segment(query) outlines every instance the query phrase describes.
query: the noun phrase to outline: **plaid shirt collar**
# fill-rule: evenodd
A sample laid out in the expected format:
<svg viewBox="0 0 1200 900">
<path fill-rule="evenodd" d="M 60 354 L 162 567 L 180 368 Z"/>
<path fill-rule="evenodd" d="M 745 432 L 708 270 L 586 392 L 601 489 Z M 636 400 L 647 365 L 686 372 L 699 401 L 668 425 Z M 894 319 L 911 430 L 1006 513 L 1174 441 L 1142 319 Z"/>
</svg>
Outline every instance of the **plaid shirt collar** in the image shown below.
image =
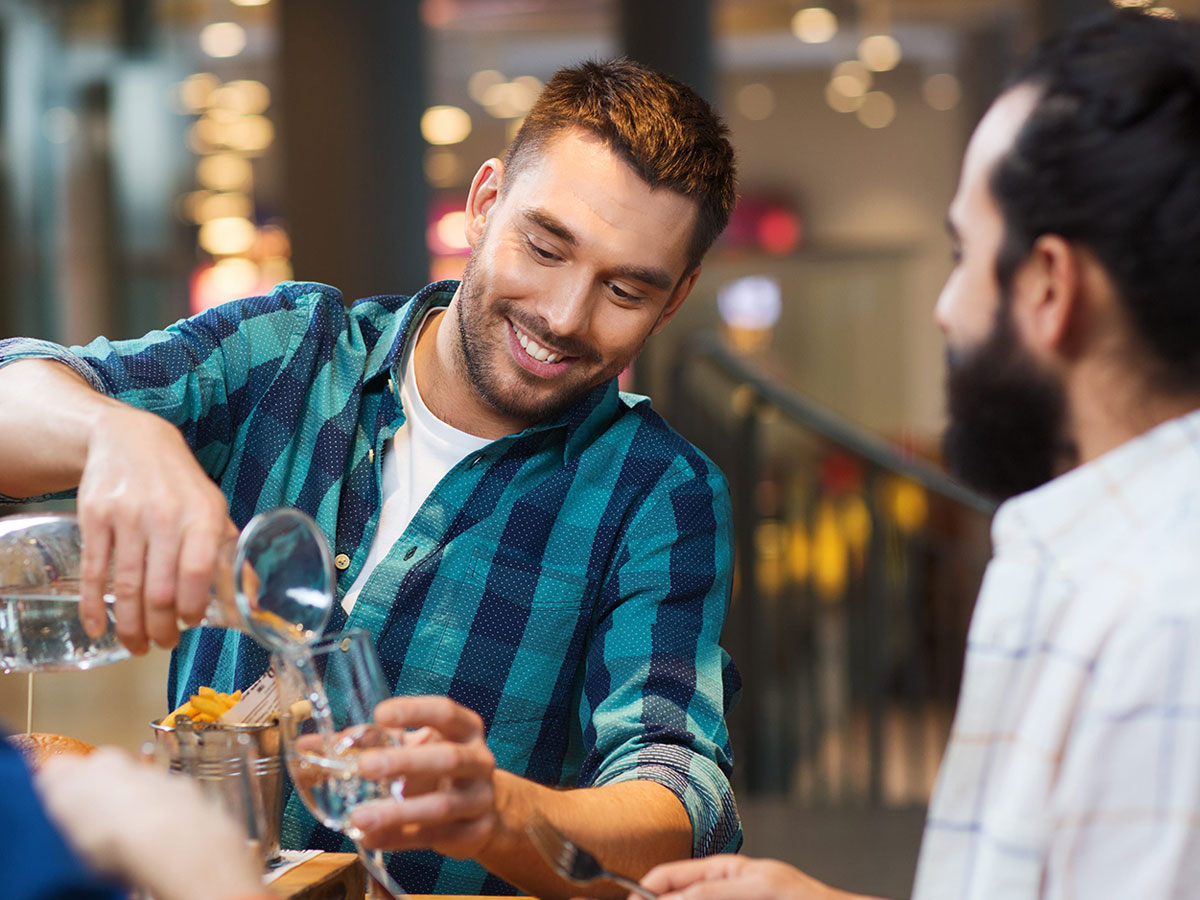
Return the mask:
<svg viewBox="0 0 1200 900">
<path fill-rule="evenodd" d="M 622 400 L 616 379 L 610 379 L 586 393 L 558 415 L 529 427 L 521 432 L 501 438 L 500 442 L 510 442 L 543 432 L 560 429 L 564 431 L 563 460 L 567 465 L 588 447 L 612 422 L 618 414 Z M 430 284 L 414 295 L 395 318 L 396 335 L 392 340 L 381 339 L 367 361 L 364 373 L 364 386 L 378 379 L 399 376 L 401 361 L 409 357 L 410 345 L 420 324 L 431 309 L 448 306 L 458 290 L 460 281 L 447 280 Z M 643 399 L 637 395 L 627 395 L 635 403 Z"/>
</svg>

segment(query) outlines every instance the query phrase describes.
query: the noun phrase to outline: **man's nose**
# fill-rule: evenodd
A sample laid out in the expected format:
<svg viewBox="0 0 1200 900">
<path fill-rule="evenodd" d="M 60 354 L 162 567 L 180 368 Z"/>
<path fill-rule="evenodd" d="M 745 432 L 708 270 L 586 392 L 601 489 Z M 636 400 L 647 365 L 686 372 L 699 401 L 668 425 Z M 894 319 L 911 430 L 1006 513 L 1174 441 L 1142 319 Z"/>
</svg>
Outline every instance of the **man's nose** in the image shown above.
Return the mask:
<svg viewBox="0 0 1200 900">
<path fill-rule="evenodd" d="M 552 334 L 570 338 L 580 338 L 586 335 L 589 329 L 593 298 L 590 284 L 581 279 L 570 283 L 546 299 L 540 311 Z"/>
</svg>

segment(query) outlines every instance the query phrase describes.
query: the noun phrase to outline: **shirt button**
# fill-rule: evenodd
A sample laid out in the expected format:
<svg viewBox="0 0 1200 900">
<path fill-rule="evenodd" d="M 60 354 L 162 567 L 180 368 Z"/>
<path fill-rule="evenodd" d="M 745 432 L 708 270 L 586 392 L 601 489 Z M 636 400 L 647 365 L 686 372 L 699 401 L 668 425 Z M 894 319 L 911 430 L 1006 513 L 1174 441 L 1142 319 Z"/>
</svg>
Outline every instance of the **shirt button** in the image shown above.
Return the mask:
<svg viewBox="0 0 1200 900">
<path fill-rule="evenodd" d="M 484 462 L 486 458 L 483 454 L 478 454 L 471 462 L 469 467 L 474 468 Z"/>
<path fill-rule="evenodd" d="M 412 547 L 404 554 L 404 560 L 410 559 L 416 553 L 417 547 Z"/>
<path fill-rule="evenodd" d="M 392 378 L 388 378 L 388 389 L 390 393 L 394 393 L 394 382 Z"/>
<path fill-rule="evenodd" d="M 343 571 L 347 569 L 350 565 L 351 561 L 349 556 L 343 553 L 335 555 L 334 564 L 337 569 Z"/>
<path fill-rule="evenodd" d="M 373 448 L 368 449 L 368 462 L 373 463 L 375 456 L 375 452 Z"/>
</svg>

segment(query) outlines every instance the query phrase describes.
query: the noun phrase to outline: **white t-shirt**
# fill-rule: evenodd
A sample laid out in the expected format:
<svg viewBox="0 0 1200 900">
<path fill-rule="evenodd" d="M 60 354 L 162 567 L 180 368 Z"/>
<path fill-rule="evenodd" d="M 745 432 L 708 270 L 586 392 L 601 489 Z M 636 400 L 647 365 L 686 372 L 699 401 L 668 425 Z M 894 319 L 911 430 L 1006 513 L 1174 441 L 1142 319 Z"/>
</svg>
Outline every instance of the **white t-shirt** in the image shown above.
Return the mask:
<svg viewBox="0 0 1200 900">
<path fill-rule="evenodd" d="M 479 437 L 457 429 L 440 420 L 430 411 L 421 398 L 411 357 L 415 339 L 401 364 L 404 374 L 400 384 L 400 400 L 407 420 L 384 445 L 381 462 L 383 501 L 378 525 L 364 567 L 342 600 L 343 609 L 349 613 L 372 571 L 402 534 L 421 505 L 450 469 L 468 455 L 490 444 L 492 439 Z M 428 313 L 416 333 L 420 335 L 428 324 L 430 316 L 443 311 L 435 308 Z"/>
</svg>

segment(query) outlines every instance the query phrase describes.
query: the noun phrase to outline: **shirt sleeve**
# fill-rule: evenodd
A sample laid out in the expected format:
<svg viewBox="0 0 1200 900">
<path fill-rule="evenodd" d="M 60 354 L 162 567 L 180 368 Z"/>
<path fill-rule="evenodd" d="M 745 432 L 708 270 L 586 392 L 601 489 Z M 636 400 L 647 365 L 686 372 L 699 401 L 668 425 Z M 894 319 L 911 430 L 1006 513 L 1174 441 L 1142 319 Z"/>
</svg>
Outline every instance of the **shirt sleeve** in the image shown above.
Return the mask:
<svg viewBox="0 0 1200 900">
<path fill-rule="evenodd" d="M 1043 896 L 1049 900 L 1092 897 L 1179 897 L 1192 895 L 1200 881 L 1200 623 L 1195 612 L 1146 614 L 1140 621 L 1120 623 L 1097 660 L 1091 683 L 1082 696 L 1050 798 L 1050 842 Z"/>
<path fill-rule="evenodd" d="M 602 588 L 599 618 L 588 656 L 581 715 L 586 751 L 578 782 L 582 786 L 596 786 L 638 779 L 653 780 L 672 790 L 686 808 L 693 828 L 693 855 L 700 856 L 739 849 L 741 842 L 740 821 L 729 781 L 733 758 L 723 717 L 737 691 L 737 673 L 719 643 L 731 586 L 731 512 L 726 481 L 715 469 L 697 475 L 689 468 L 687 478 L 650 496 L 631 524 L 613 572 Z"/>
<path fill-rule="evenodd" d="M 228 463 L 238 423 L 243 422 L 303 332 L 305 317 L 297 314 L 297 292 L 283 285 L 267 297 L 250 298 L 227 303 L 137 339 L 116 341 L 101 337 L 83 346 L 64 347 L 47 341 L 17 338 L 0 341 L 0 366 L 28 358 L 50 358 L 65 364 L 101 393 L 156 414 L 178 427 L 204 469 L 216 479 Z"/>
<path fill-rule="evenodd" d="M 32 785 L 28 771 L 15 748 L 0 734 L 0 795 L 4 798 L 3 815 L 0 819 L 0 870 L 3 874 L 3 896 L 15 900 L 54 900 L 58 898 L 77 900 L 119 900 L 127 894 L 92 873 L 71 850 L 62 836 L 46 815 Z"/>
</svg>

